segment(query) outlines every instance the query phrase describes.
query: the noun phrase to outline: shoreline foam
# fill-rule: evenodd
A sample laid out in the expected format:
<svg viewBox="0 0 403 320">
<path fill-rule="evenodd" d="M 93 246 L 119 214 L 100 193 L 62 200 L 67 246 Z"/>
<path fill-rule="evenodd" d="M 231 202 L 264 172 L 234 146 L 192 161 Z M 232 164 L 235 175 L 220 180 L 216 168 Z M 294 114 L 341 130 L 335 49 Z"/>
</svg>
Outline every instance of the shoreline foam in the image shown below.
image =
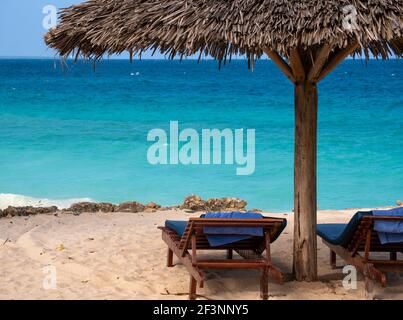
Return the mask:
<svg viewBox="0 0 403 320">
<path fill-rule="evenodd" d="M 61 209 L 65 209 L 71 206 L 72 204 L 80 202 L 93 202 L 93 200 L 89 198 L 82 198 L 60 199 L 36 198 L 34 197 L 16 194 L 0 193 L 0 208 L 1 210 L 5 209 L 9 206 L 18 207 L 30 206 L 37 207 L 46 207 L 55 206 Z"/>
</svg>

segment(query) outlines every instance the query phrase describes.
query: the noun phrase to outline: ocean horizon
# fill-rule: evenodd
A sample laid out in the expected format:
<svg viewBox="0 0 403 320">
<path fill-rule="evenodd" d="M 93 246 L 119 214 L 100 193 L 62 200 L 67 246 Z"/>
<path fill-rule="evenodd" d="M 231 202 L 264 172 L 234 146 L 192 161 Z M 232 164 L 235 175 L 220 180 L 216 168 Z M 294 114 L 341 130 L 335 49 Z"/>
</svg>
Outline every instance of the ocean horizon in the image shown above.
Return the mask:
<svg viewBox="0 0 403 320">
<path fill-rule="evenodd" d="M 21 205 L 56 203 L 63 207 L 80 200 L 118 203 L 129 200 L 144 202 L 154 201 L 162 205 L 177 205 L 189 194 L 199 194 L 202 198 L 221 197 L 238 197 L 246 200 L 249 208 L 257 208 L 269 211 L 291 211 L 293 206 L 294 117 L 293 86 L 269 60 L 257 61 L 253 72 L 247 69 L 247 62 L 241 59 L 232 61 L 219 69 L 215 60 L 203 60 L 199 63 L 193 60 L 175 61 L 154 59 L 130 62 L 119 59 L 98 61 L 95 72 L 91 62 L 80 61 L 75 65 L 69 60 L 64 68 L 58 59 L 37 58 L 33 59 L 0 58 L 0 147 L 1 153 L 0 206 L 17 203 Z M 335 209 L 388 206 L 403 198 L 403 108 L 402 61 L 393 59 L 388 61 L 346 60 L 319 85 L 318 144 L 318 208 L 323 209 Z M 151 165 L 147 160 L 147 151 L 152 143 L 146 140 L 149 130 L 159 128 L 169 131 L 170 121 L 178 121 L 180 129 L 192 128 L 199 132 L 203 129 L 255 129 L 256 135 L 255 171 L 251 175 L 241 176 L 235 174 L 237 165 Z"/>
</svg>

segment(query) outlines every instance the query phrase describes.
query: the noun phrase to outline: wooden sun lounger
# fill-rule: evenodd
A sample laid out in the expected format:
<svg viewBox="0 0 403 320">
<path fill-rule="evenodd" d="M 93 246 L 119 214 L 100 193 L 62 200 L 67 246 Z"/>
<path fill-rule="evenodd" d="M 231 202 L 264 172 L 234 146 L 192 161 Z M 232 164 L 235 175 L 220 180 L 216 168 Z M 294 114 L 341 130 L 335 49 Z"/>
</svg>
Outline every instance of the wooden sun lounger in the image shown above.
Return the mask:
<svg viewBox="0 0 403 320">
<path fill-rule="evenodd" d="M 336 268 L 336 253 L 348 263 L 356 267 L 358 271 L 362 272 L 366 280 L 375 280 L 380 282 L 382 286 L 386 286 L 386 277 L 385 272 L 403 272 L 403 260 L 397 260 L 397 252 L 403 252 L 403 243 L 395 243 L 381 244 L 377 233 L 374 229 L 374 222 L 382 220 L 385 221 L 403 221 L 403 217 L 391 216 L 376 216 L 368 215 L 361 218 L 350 239 L 346 245 L 338 245 L 332 244 L 323 239 L 322 240 L 330 249 L 330 263 L 332 268 Z M 371 253 L 380 252 L 389 253 L 389 259 L 376 259 L 371 257 Z"/>
<path fill-rule="evenodd" d="M 262 274 L 260 282 L 261 298 L 267 301 L 268 297 L 268 281 L 270 277 L 282 284 L 283 278 L 283 273 L 272 264 L 270 249 L 271 240 L 277 238 L 285 226 L 287 220 L 276 218 L 250 219 L 225 219 L 191 218 L 188 222 L 185 230 L 182 236 L 178 235 L 177 232 L 167 227 L 159 227 L 162 231 L 162 238 L 168 246 L 167 267 L 173 267 L 173 254 L 175 254 L 190 274 L 189 299 L 192 300 L 196 299 L 196 292 L 197 282 L 202 289 L 205 279 L 204 269 L 258 269 L 262 270 Z M 203 231 L 203 227 L 262 227 L 264 232 L 264 237 L 254 237 L 218 247 L 211 247 Z M 198 254 L 200 250 L 222 250 L 226 252 L 226 259 L 201 259 Z M 243 259 L 233 259 L 233 251 L 236 251 Z M 265 255 L 261 254 L 266 251 Z"/>
</svg>

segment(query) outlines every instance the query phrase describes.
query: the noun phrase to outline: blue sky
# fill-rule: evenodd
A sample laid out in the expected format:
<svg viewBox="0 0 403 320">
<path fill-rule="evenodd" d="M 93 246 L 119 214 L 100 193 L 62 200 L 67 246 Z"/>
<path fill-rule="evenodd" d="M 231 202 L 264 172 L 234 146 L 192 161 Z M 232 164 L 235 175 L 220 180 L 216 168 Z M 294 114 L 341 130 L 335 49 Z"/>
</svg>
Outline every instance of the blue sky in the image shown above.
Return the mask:
<svg viewBox="0 0 403 320">
<path fill-rule="evenodd" d="M 46 47 L 43 41 L 43 37 L 47 30 L 43 27 L 42 22 L 46 16 L 43 12 L 43 8 L 47 5 L 53 5 L 58 9 L 82 2 L 85 0 L 1 0 L 0 19 L 0 39 L 1 43 L 0 50 L 0 57 L 54 57 L 54 52 Z M 155 55 L 155 58 L 161 58 L 161 55 Z M 148 55 L 142 55 L 147 59 Z"/>
<path fill-rule="evenodd" d="M 27 56 L 31 57 L 36 56 L 49 56 L 53 57 L 53 52 L 45 47 L 43 40 L 43 36 L 46 31 L 42 25 L 42 21 L 45 16 L 42 11 L 45 6 L 50 4 L 54 5 L 58 8 L 65 7 L 75 3 L 79 3 L 79 0 L 1 0 L 0 21 L 0 39 L 1 43 L 0 50 L 0 56 L 17 56 L 22 57 Z"/>
</svg>

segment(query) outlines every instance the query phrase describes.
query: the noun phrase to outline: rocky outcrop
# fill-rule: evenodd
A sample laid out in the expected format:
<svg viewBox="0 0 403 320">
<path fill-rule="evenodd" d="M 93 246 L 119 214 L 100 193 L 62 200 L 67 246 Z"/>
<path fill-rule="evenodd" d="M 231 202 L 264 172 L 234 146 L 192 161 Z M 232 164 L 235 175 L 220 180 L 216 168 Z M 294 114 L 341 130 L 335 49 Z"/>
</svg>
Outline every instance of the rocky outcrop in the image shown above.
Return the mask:
<svg viewBox="0 0 403 320">
<path fill-rule="evenodd" d="M 206 211 L 206 201 L 202 200 L 201 197 L 200 197 L 196 195 L 191 195 L 185 198 L 183 203 L 180 207 L 180 209 L 184 209 L 196 211 Z"/>
<path fill-rule="evenodd" d="M 160 209 L 162 208 L 162 207 L 154 202 L 149 202 L 149 203 L 145 205 L 145 209 L 144 210 L 148 212 L 155 212 Z"/>
<path fill-rule="evenodd" d="M 246 211 L 246 208 L 247 202 L 241 199 L 237 198 L 230 198 L 224 197 L 226 198 L 212 198 L 207 200 L 206 203 L 206 209 L 210 211 Z"/>
<path fill-rule="evenodd" d="M 120 204 L 115 208 L 115 212 L 130 212 L 132 213 L 141 212 L 145 210 L 145 206 L 138 202 L 134 201 L 132 202 L 124 202 Z"/>
<path fill-rule="evenodd" d="M 98 203 L 98 208 L 99 210 L 97 211 L 104 212 L 114 212 L 116 208 L 116 205 L 115 205 L 111 203 L 107 203 L 101 202 L 103 203 Z"/>
<path fill-rule="evenodd" d="M 397 200 L 396 203 L 398 206 L 403 206 L 403 202 L 399 200 Z"/>
<path fill-rule="evenodd" d="M 147 208 L 152 209 L 159 209 L 162 207 L 154 202 L 150 202 L 144 206 Z"/>
<path fill-rule="evenodd" d="M 200 197 L 196 195 L 192 195 L 185 198 L 184 202 L 180 208 L 189 210 L 198 211 L 215 211 L 213 212 L 221 211 L 246 211 L 247 202 L 241 199 L 237 198 L 231 198 L 227 197 L 221 198 L 212 198 L 205 201 Z"/>
<path fill-rule="evenodd" d="M 205 212 L 210 211 L 216 212 L 221 211 L 246 211 L 247 202 L 238 198 L 231 198 L 227 197 L 221 198 L 212 198 L 204 201 L 200 196 L 195 195 L 191 195 L 186 197 L 182 205 L 178 206 L 172 206 L 164 207 L 154 202 L 150 202 L 145 205 L 135 201 L 124 202 L 117 205 L 110 203 L 81 202 L 72 204 L 69 208 L 61 210 L 63 212 L 78 215 L 85 212 L 93 213 L 102 212 L 106 213 L 111 212 L 129 212 L 133 213 L 142 212 L 151 212 L 182 209 L 182 210 L 203 211 Z M 15 207 L 9 206 L 8 208 L 0 211 L 0 218 L 8 216 L 12 217 L 17 216 L 26 216 L 40 214 L 55 214 L 59 210 L 56 206 L 48 207 L 34 207 L 30 206 L 22 207 Z M 251 211 L 260 212 L 257 208 Z M 399 200 L 397 205 L 403 205 Z"/>
<path fill-rule="evenodd" d="M 80 202 L 78 203 L 72 204 L 68 209 L 62 210 L 65 211 L 72 212 L 77 214 L 78 213 L 89 212 L 93 213 L 98 212 L 114 212 L 116 207 L 116 206 L 110 203 L 102 203 L 84 202 Z"/>
<path fill-rule="evenodd" d="M 96 203 L 88 202 L 79 202 L 73 204 L 68 208 L 62 211 L 74 212 L 72 213 L 94 212 L 98 212 L 98 207 Z"/>
<path fill-rule="evenodd" d="M 12 216 L 10 217 L 19 216 L 25 216 L 41 214 L 51 214 L 55 213 L 58 209 L 56 206 L 46 207 L 31 207 L 33 206 L 17 207 L 9 206 L 9 207 L 3 210 L 2 212 L 2 216 Z"/>
</svg>

